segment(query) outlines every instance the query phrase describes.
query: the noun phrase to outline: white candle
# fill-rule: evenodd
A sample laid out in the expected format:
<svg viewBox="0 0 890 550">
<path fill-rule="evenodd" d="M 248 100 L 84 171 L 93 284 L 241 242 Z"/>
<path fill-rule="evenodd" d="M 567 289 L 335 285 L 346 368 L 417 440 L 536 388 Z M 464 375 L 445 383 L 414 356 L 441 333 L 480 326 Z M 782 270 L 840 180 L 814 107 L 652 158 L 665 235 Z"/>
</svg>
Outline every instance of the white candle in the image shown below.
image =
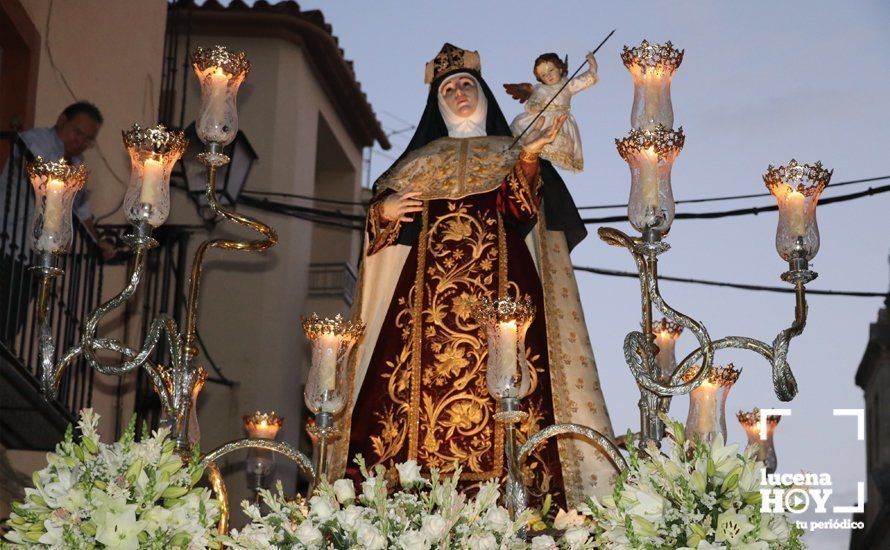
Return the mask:
<svg viewBox="0 0 890 550">
<path fill-rule="evenodd" d="M 660 97 L 659 88 L 661 84 L 661 75 L 653 69 L 649 69 L 643 76 L 644 102 L 644 128 L 650 128 L 663 121 L 658 120 Z"/>
<path fill-rule="evenodd" d="M 319 385 L 320 391 L 333 391 L 336 387 L 336 372 L 337 354 L 339 347 L 339 337 L 331 333 L 322 333 L 319 337 L 320 354 L 319 373 Z"/>
<path fill-rule="evenodd" d="M 250 425 L 249 435 L 253 438 L 267 439 L 274 440 L 279 429 L 277 424 L 270 423 L 265 420 L 261 420 L 260 422 Z"/>
<path fill-rule="evenodd" d="M 42 237 L 47 237 L 51 234 L 58 234 L 63 222 L 63 201 L 65 188 L 65 184 L 61 180 L 50 178 L 46 186 L 45 205 L 43 220 L 43 233 Z"/>
<path fill-rule="evenodd" d="M 226 111 L 227 89 L 229 78 L 218 66 L 215 71 L 211 74 L 210 93 L 209 104 L 207 108 L 207 117 L 212 125 L 220 125 L 224 123 Z"/>
<path fill-rule="evenodd" d="M 656 332 L 656 343 L 659 349 L 656 360 L 661 375 L 666 378 L 672 374 L 676 366 L 673 361 L 674 339 L 670 331 L 665 330 Z"/>
<path fill-rule="evenodd" d="M 516 372 L 517 358 L 517 322 L 514 320 L 499 323 L 499 331 L 500 335 L 499 344 L 499 349 L 501 361 L 501 365 L 505 374 L 509 373 L 511 376 Z"/>
<path fill-rule="evenodd" d="M 805 207 L 805 195 L 795 190 L 793 190 L 785 196 L 784 203 L 784 208 L 787 213 L 788 227 L 791 233 L 795 237 L 800 237 L 804 235 L 806 222 Z"/>
<path fill-rule="evenodd" d="M 142 187 L 140 193 L 140 202 L 146 204 L 156 207 L 158 201 L 162 192 L 162 188 L 164 180 L 164 166 L 162 162 L 149 158 L 144 163 Z"/>
<path fill-rule="evenodd" d="M 706 381 L 693 391 L 698 407 L 698 416 L 695 428 L 695 432 L 699 434 L 703 434 L 715 432 L 719 429 L 716 416 L 717 409 L 716 402 L 716 396 L 719 386 Z"/>
<path fill-rule="evenodd" d="M 657 177 L 657 166 L 658 158 L 655 152 L 654 147 L 650 146 L 642 151 L 639 162 L 640 168 L 640 180 L 642 200 L 647 207 L 647 212 L 651 210 L 652 212 L 657 213 L 659 209 L 658 182 Z"/>
</svg>

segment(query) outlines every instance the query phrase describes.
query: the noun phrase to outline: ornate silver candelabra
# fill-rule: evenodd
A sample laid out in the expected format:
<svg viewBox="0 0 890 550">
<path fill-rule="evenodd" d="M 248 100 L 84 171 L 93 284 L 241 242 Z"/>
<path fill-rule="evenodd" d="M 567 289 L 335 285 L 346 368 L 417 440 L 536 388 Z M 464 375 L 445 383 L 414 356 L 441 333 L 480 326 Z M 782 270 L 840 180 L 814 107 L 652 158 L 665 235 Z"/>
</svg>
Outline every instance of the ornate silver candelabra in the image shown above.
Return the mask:
<svg viewBox="0 0 890 550">
<path fill-rule="evenodd" d="M 122 135 L 130 156 L 132 168 L 130 182 L 124 201 L 125 212 L 134 229 L 126 238 L 134 253 L 127 285 L 115 296 L 91 313 L 84 324 L 80 342 L 63 353 L 59 361 L 54 362 L 55 350 L 48 313 L 49 296 L 54 280 L 62 272 L 57 266 L 57 256 L 65 252 L 71 241 L 71 204 L 74 192 L 84 184 L 85 171 L 60 162 L 48 163 L 40 159 L 28 169 L 37 198 L 32 245 L 38 256 L 34 271 L 39 275 L 39 294 L 37 306 L 40 341 L 39 358 L 43 391 L 48 398 L 53 398 L 66 368 L 81 355 L 90 367 L 104 374 L 119 376 L 143 367 L 152 380 L 181 455 L 187 460 L 193 443 L 189 438 L 189 420 L 195 397 L 207 375 L 197 360 L 196 338 L 198 303 L 205 256 L 210 248 L 234 251 L 261 251 L 277 244 L 277 234 L 271 227 L 257 220 L 226 209 L 218 201 L 215 190 L 218 169 L 230 162 L 222 149 L 234 140 L 238 129 L 236 101 L 238 88 L 250 70 L 250 63 L 242 53 L 233 54 L 221 46 L 206 50 L 199 47 L 193 56 L 193 68 L 201 83 L 202 101 L 196 127 L 198 135 L 207 148 L 197 157 L 207 168 L 206 198 L 212 211 L 222 219 L 257 231 L 262 238 L 245 241 L 211 239 L 203 241 L 195 251 L 189 283 L 184 327 L 182 331 L 171 317 L 161 316 L 151 321 L 145 340 L 139 349 L 133 349 L 120 340 L 98 337 L 98 326 L 106 316 L 131 300 L 143 279 L 149 250 L 158 245 L 150 233 L 166 221 L 170 208 L 169 185 L 172 168 L 185 150 L 187 144 L 182 132 L 167 131 L 162 125 L 144 129 L 136 125 Z M 208 453 L 202 460 L 221 505 L 220 532 L 227 532 L 229 513 L 226 487 L 215 461 L 233 451 L 243 449 L 258 449 L 280 454 L 294 461 L 314 482 L 316 467 L 310 459 L 287 443 L 257 436 L 234 441 Z M 171 364 L 159 365 L 149 359 L 164 336 L 167 343 Z M 99 352 L 113 352 L 122 356 L 121 362 L 109 363 L 98 359 Z"/>
<path fill-rule="evenodd" d="M 778 334 L 771 345 L 749 337 L 733 336 L 712 340 L 703 324 L 673 308 L 662 297 L 658 284 L 658 256 L 670 249 L 664 239 L 674 218 L 674 203 L 670 178 L 672 165 L 686 141 L 682 129 L 672 130 L 673 114 L 670 96 L 670 82 L 684 55 L 670 43 L 653 45 L 644 40 L 639 47 L 624 48 L 622 59 L 634 78 L 635 93 L 631 117 L 632 129 L 626 138 L 615 140 L 619 153 L 628 164 L 631 172 L 631 189 L 628 207 L 628 220 L 641 233 L 641 237 L 632 237 L 614 228 L 600 228 L 597 233 L 606 243 L 626 248 L 635 260 L 641 286 L 642 332 L 634 331 L 626 336 L 624 344 L 625 359 L 640 389 L 641 443 L 647 440 L 661 441 L 665 429 L 659 415 L 669 404 L 668 398 L 689 392 L 700 385 L 711 372 L 715 352 L 729 348 L 746 349 L 760 354 L 771 365 L 774 390 L 781 400 L 789 401 L 797 394 L 797 385 L 787 359 L 790 340 L 801 334 L 805 326 L 807 313 L 805 285 L 818 275 L 809 269 L 809 262 L 818 250 L 819 238 L 814 211 L 819 195 L 832 175 L 819 164 L 803 165 L 793 160 L 786 167 L 768 168 L 763 180 L 779 201 L 779 224 L 776 242 L 779 253 L 790 265 L 780 278 L 794 285 L 796 297 L 795 318 L 791 326 Z M 659 351 L 652 328 L 655 308 L 678 327 L 688 329 L 698 339 L 699 347 L 682 360 L 669 379 L 665 379 L 656 359 Z"/>
</svg>

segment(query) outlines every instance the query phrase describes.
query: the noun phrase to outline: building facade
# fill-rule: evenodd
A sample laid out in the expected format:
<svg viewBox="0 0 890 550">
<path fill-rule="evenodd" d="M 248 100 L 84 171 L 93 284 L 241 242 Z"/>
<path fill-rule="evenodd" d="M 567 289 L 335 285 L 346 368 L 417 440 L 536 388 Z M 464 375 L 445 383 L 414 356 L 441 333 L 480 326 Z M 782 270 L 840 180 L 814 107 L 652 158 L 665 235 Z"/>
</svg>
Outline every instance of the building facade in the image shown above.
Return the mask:
<svg viewBox="0 0 890 550">
<path fill-rule="evenodd" d="M 890 296 L 878 314 L 878 320 L 871 325 L 868 344 L 855 378 L 856 384 L 864 390 L 866 425 L 867 494 L 864 512 L 855 515 L 854 520 L 864 522 L 864 529 L 852 531 L 850 549 L 855 550 L 866 550 L 890 548 L 890 407 L 882 402 L 890 393 Z"/>
<path fill-rule="evenodd" d="M 305 448 L 303 386 L 308 368 L 308 349 L 300 327 L 300 317 L 315 312 L 326 315 L 348 312 L 362 241 L 361 222 L 368 193 L 362 189 L 363 149 L 377 142 L 385 149 L 390 146 L 330 26 L 319 11 L 302 11 L 295 2 L 220 5 L 216 2 L 118 2 L 95 0 L 73 3 L 44 0 L 1 0 L 0 31 L 14 24 L 17 43 L 26 45 L 19 58 L 33 60 L 23 68 L 6 63 L 13 40 L 3 37 L 0 110 L 2 130 L 50 125 L 74 96 L 97 103 L 106 118 L 96 148 L 86 153 L 94 211 L 109 214 L 102 222 L 122 233 L 127 223 L 118 208 L 129 176 L 129 163 L 118 132 L 137 122 L 147 126 L 159 120 L 174 128 L 188 128 L 198 111 L 200 91 L 187 57 L 198 46 L 222 45 L 246 53 L 253 67 L 238 96 L 239 126 L 255 157 L 235 208 L 276 228 L 278 245 L 260 254 L 212 250 L 207 254 L 197 326 L 203 343 L 199 360 L 211 376 L 196 405 L 201 447 L 205 452 L 244 434 L 241 416 L 254 410 L 275 411 L 286 419 L 280 439 Z M 127 311 L 111 319 L 101 334 L 121 338 L 138 348 L 149 319 L 161 312 L 182 317 L 181 293 L 195 249 L 204 238 L 256 238 L 244 228 L 209 220 L 183 174 L 175 174 L 171 191 L 171 215 L 159 235 L 166 239 L 150 268 L 153 274 Z M 102 434 L 109 439 L 118 435 L 133 411 L 148 421 L 157 421 L 157 408 L 143 374 L 117 378 L 98 376 L 90 387 L 90 404 L 103 414 Z M 14 473 L 27 474 L 45 464 L 44 451 L 17 444 L 0 454 L 0 518 L 8 515 L 7 503 L 21 487 Z M 221 465 L 235 511 L 240 500 L 251 497 L 244 472 L 244 455 L 234 454 Z M 125 265 L 104 267 L 102 294 L 106 299 L 120 290 L 128 273 Z M 15 101 L 5 92 L 8 74 L 34 89 L 33 101 Z M 291 493 L 300 482 L 294 467 L 278 460 L 276 475 Z M 295 206 L 289 209 L 269 206 L 268 201 Z M 317 214 L 317 210 L 339 211 L 341 216 Z M 91 40 L 82 40 L 85 27 Z"/>
</svg>

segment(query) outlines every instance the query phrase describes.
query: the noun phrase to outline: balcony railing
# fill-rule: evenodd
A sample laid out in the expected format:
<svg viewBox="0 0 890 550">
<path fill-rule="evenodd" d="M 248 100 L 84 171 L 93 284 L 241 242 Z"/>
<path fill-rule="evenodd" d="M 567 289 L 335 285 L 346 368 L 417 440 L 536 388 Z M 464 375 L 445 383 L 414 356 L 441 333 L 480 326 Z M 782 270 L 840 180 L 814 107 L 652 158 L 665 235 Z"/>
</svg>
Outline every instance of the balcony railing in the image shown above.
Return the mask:
<svg viewBox="0 0 890 550">
<path fill-rule="evenodd" d="M 58 440 L 78 409 L 92 405 L 93 371 L 80 361 L 69 368 L 60 386 L 58 399 L 46 404 L 39 395 L 38 374 L 38 333 L 33 303 L 38 281 L 29 269 L 33 259 L 29 243 L 31 215 L 34 209 L 33 193 L 25 171 L 26 165 L 34 156 L 16 135 L 4 135 L 2 140 L 9 150 L 8 160 L 0 177 L 0 379 L 0 440 L 10 448 L 51 449 Z M 101 297 L 104 269 L 97 246 L 80 224 L 76 224 L 71 250 L 61 261 L 64 274 L 57 281 L 51 295 L 50 316 L 54 336 L 61 349 L 68 349 L 79 337 L 80 325 L 86 314 L 98 305 Z"/>
<path fill-rule="evenodd" d="M 353 268 L 347 263 L 312 263 L 309 267 L 309 273 L 308 290 L 309 296 L 332 296 L 341 297 L 349 307 L 353 304 L 356 281 L 356 274 Z"/>
</svg>

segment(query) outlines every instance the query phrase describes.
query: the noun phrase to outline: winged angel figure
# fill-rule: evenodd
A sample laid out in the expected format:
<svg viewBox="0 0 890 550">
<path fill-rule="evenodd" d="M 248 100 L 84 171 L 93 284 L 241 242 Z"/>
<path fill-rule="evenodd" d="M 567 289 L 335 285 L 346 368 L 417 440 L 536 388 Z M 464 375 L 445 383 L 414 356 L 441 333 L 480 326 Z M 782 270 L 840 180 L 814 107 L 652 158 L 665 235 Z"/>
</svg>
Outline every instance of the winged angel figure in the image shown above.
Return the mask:
<svg viewBox="0 0 890 550">
<path fill-rule="evenodd" d="M 545 147 L 541 155 L 558 167 L 573 171 L 581 171 L 583 167 L 583 160 L 580 135 L 577 123 L 569 110 L 572 96 L 598 83 L 597 63 L 592 52 L 586 56 L 590 68 L 585 72 L 569 80 L 562 92 L 558 93 L 566 82 L 569 64 L 554 53 L 544 53 L 535 60 L 533 72 L 539 84 L 535 85 L 528 83 L 504 84 L 505 91 L 525 106 L 525 111 L 518 115 L 511 124 L 511 129 L 515 137 L 520 134 L 542 110 L 546 110 L 540 117 L 545 119 L 544 126 L 549 126 L 552 119 L 564 114 L 568 116 L 555 141 Z M 546 106 L 555 95 L 554 101 Z"/>
</svg>

